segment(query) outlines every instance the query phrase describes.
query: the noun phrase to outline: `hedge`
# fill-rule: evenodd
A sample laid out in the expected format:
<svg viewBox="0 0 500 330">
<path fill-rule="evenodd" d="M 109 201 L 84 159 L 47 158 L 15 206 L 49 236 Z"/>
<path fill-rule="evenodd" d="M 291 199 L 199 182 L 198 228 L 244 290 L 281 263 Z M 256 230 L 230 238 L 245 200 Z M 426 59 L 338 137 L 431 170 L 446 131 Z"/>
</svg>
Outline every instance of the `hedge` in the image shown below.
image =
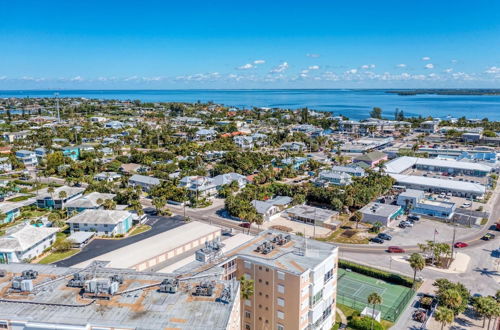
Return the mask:
<svg viewBox="0 0 500 330">
<path fill-rule="evenodd" d="M 360 330 L 384 330 L 384 327 L 377 321 L 368 316 L 363 316 L 365 317 L 356 317 L 351 320 L 348 324 L 349 327 L 353 329 Z"/>
<path fill-rule="evenodd" d="M 376 278 L 393 284 L 400 285 L 412 288 L 413 284 L 413 280 L 411 278 L 404 276 L 388 272 L 378 269 L 367 266 L 344 260 L 339 259 L 338 264 L 339 267 L 345 269 L 349 269 L 353 271 L 367 276 Z"/>
</svg>

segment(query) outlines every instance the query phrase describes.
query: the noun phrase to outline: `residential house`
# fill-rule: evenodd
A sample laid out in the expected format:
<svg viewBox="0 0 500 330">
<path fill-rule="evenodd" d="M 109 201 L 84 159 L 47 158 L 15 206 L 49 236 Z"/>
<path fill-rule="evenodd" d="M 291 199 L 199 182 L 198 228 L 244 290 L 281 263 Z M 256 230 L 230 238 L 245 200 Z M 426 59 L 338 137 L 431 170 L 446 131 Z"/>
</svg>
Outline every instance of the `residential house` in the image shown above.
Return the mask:
<svg viewBox="0 0 500 330">
<path fill-rule="evenodd" d="M 228 173 L 219 175 L 213 178 L 213 181 L 217 188 L 218 189 L 224 185 L 228 185 L 235 181 L 238 183 L 239 188 L 241 188 L 245 187 L 248 182 L 248 181 L 245 176 L 234 172 L 232 173 Z"/>
<path fill-rule="evenodd" d="M 26 260 L 30 260 L 39 256 L 56 241 L 56 234 L 59 230 L 59 228 L 37 227 L 27 224 L 24 225 L 18 226 L 9 230 L 4 236 L 0 237 L 0 264 L 13 263 L 20 263 Z"/>
<path fill-rule="evenodd" d="M 26 167 L 35 166 L 38 164 L 38 160 L 35 152 L 27 150 L 17 150 L 15 154 L 16 158 L 26 166 Z"/>
<path fill-rule="evenodd" d="M 281 159 L 281 164 L 283 165 L 278 165 L 278 167 L 285 167 L 289 166 L 294 169 L 297 170 L 303 165 L 307 163 L 308 162 L 308 158 L 304 157 L 289 157 L 282 160 Z"/>
<path fill-rule="evenodd" d="M 106 123 L 105 123 L 104 127 L 106 128 L 117 129 L 123 129 L 125 126 L 126 125 L 119 121 L 110 121 Z"/>
<path fill-rule="evenodd" d="M 153 177 L 136 174 L 133 175 L 133 176 L 129 178 L 128 183 L 128 185 L 133 187 L 140 186 L 142 190 L 147 192 L 149 191 L 155 186 L 160 184 L 160 180 L 156 178 Z"/>
<path fill-rule="evenodd" d="M 53 193 L 49 193 L 47 188 L 43 192 L 39 192 L 36 198 L 36 203 L 39 208 L 60 209 L 64 209 L 66 204 L 67 203 L 78 198 L 83 195 L 85 188 L 65 186 L 60 186 L 62 187 L 55 188 Z M 66 197 L 60 197 L 64 195 Z"/>
<path fill-rule="evenodd" d="M 9 157 L 1 157 L 0 160 L 0 172 L 8 172 L 12 171 L 12 164 Z"/>
<path fill-rule="evenodd" d="M 251 203 L 255 208 L 258 214 L 262 214 L 264 221 L 270 221 L 275 217 L 279 216 L 280 212 L 284 210 L 291 203 L 293 199 L 287 196 L 276 196 L 276 197 L 264 201 L 254 200 Z"/>
<path fill-rule="evenodd" d="M 80 150 L 77 145 L 72 147 L 70 146 L 68 147 L 64 147 L 61 149 L 64 156 L 67 157 L 71 158 L 72 160 L 76 161 L 79 159 L 80 155 Z"/>
<path fill-rule="evenodd" d="M 4 202 L 0 203 L 0 213 L 4 216 L 0 221 L 0 225 L 12 222 L 14 219 L 20 215 L 20 210 L 23 205 L 24 204 L 19 203 L 9 202 Z"/>
<path fill-rule="evenodd" d="M 14 141 L 25 140 L 31 133 L 31 132 L 27 130 L 23 130 L 25 131 L 13 132 L 4 132 L 2 136 L 4 140 L 11 143 L 16 142 Z"/>
<path fill-rule="evenodd" d="M 118 180 L 121 178 L 121 174 L 114 172 L 103 172 L 99 173 L 94 176 L 94 180 L 99 181 L 113 182 Z"/>
<path fill-rule="evenodd" d="M 206 141 L 210 141 L 215 139 L 217 135 L 217 133 L 215 130 L 211 129 L 199 129 L 195 134 L 194 139 L 197 140 Z"/>
<path fill-rule="evenodd" d="M 34 149 L 34 151 L 38 160 L 39 161 L 40 161 L 46 157 L 48 153 L 48 151 L 47 149 L 43 147 L 39 147 L 39 148 Z"/>
<path fill-rule="evenodd" d="M 324 170 L 319 173 L 319 176 L 315 183 L 317 185 L 324 187 L 331 185 L 344 186 L 348 185 L 352 183 L 352 179 L 350 175 L 346 173 L 342 172 L 336 172 L 332 170 Z"/>
<path fill-rule="evenodd" d="M 377 151 L 373 151 L 354 158 L 353 161 L 356 164 L 363 163 L 367 164 L 370 168 L 374 168 L 375 167 L 380 163 L 388 160 L 388 156 L 385 153 Z"/>
<path fill-rule="evenodd" d="M 65 204 L 66 209 L 69 214 L 74 211 L 81 212 L 88 209 L 102 209 L 102 202 L 108 200 L 112 200 L 117 195 L 106 193 L 93 192 L 82 196 L 69 202 Z"/>
<path fill-rule="evenodd" d="M 365 171 L 362 167 L 354 165 L 349 165 L 351 166 L 333 166 L 332 169 L 333 172 L 344 173 L 348 174 L 355 177 L 361 177 L 365 176 Z"/>
<path fill-rule="evenodd" d="M 102 210 L 88 209 L 70 218 L 66 222 L 70 227 L 71 232 L 85 231 L 90 232 L 96 232 L 97 235 L 104 236 L 113 236 L 126 234 L 132 226 L 132 213 L 128 211 L 106 210 Z"/>
<path fill-rule="evenodd" d="M 214 196 L 217 192 L 217 187 L 215 183 L 214 184 L 214 179 L 208 177 L 202 176 L 186 176 L 180 180 L 179 187 L 184 187 L 189 191 L 191 195 L 195 195 L 197 197 L 207 197 Z"/>
<path fill-rule="evenodd" d="M 298 152 L 306 150 L 306 146 L 305 143 L 301 142 L 285 142 L 287 143 L 283 143 L 280 148 L 281 151 L 287 151 Z"/>
<path fill-rule="evenodd" d="M 340 223 L 337 219 L 339 214 L 337 211 L 330 210 L 306 205 L 297 205 L 293 207 L 285 210 L 284 214 L 291 220 L 301 222 L 308 224 L 317 225 L 327 227 L 333 229 L 337 228 Z"/>
</svg>

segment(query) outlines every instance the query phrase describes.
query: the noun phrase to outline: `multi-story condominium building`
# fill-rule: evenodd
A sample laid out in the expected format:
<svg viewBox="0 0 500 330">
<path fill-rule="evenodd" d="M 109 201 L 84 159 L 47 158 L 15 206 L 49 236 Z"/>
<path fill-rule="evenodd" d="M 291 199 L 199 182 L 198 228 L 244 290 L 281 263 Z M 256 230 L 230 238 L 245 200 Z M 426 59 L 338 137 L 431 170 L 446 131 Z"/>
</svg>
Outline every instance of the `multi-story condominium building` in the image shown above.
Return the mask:
<svg viewBox="0 0 500 330">
<path fill-rule="evenodd" d="M 254 285 L 254 294 L 249 299 L 241 301 L 241 311 L 242 329 L 249 330 L 256 329 L 277 329 L 281 330 L 306 329 L 330 329 L 335 321 L 338 248 L 334 245 L 276 231 L 270 230 L 258 234 L 258 236 L 228 252 L 220 264 L 225 270 L 225 279 L 244 277 L 253 281 Z"/>
<path fill-rule="evenodd" d="M 21 162 L 26 166 L 36 166 L 38 163 L 38 159 L 35 152 L 27 150 L 17 150 L 15 154 L 17 159 Z"/>
<path fill-rule="evenodd" d="M 116 235 L 122 235 L 128 232 L 132 225 L 133 216 L 131 212 L 127 211 L 111 210 L 104 210 L 88 209 L 72 217 L 66 221 L 70 226 L 71 232 L 86 231 L 90 231 L 95 232 L 99 235 L 113 236 Z"/>
<path fill-rule="evenodd" d="M 425 193 L 421 190 L 407 189 L 407 190 L 399 194 L 397 201 L 397 205 L 409 210 L 413 213 L 428 216 L 447 219 L 451 219 L 454 213 L 456 208 L 456 204 L 452 202 L 448 202 L 442 201 L 432 200 L 425 198 Z"/>
<path fill-rule="evenodd" d="M 56 234 L 59 230 L 59 228 L 37 227 L 27 224 L 9 229 L 5 235 L 0 238 L 0 264 L 9 263 L 17 263 L 32 259 L 40 255 L 55 242 Z M 2 309 L 0 305 L 0 313 L 1 314 Z M 3 318 L 0 316 L 0 320 Z"/>
</svg>

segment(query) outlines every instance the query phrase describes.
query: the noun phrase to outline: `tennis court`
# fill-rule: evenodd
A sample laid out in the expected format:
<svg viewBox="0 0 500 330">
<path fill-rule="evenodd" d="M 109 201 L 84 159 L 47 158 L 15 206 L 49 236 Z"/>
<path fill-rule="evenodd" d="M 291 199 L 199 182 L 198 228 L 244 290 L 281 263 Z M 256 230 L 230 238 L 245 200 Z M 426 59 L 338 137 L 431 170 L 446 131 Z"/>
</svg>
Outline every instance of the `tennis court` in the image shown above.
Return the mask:
<svg viewBox="0 0 500 330">
<path fill-rule="evenodd" d="M 339 303 L 361 311 L 368 305 L 367 299 L 370 294 L 374 292 L 378 293 L 382 298 L 382 304 L 375 307 L 382 312 L 382 318 L 393 322 L 396 321 L 400 313 L 405 309 L 408 302 L 413 296 L 413 291 L 409 288 L 402 286 L 393 284 L 371 277 L 339 268 L 338 271 L 338 286 L 337 297 Z"/>
</svg>

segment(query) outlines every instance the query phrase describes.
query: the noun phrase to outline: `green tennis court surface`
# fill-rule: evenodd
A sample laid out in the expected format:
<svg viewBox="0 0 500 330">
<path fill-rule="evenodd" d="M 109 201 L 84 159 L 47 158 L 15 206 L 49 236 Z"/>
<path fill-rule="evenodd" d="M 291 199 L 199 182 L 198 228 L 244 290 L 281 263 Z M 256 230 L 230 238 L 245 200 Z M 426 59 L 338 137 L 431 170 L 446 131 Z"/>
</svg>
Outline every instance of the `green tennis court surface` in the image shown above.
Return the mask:
<svg viewBox="0 0 500 330">
<path fill-rule="evenodd" d="M 338 284 L 337 299 L 338 303 L 351 307 L 361 312 L 368 304 L 367 299 L 370 294 L 374 292 L 378 293 L 382 298 L 382 304 L 375 307 L 382 312 L 382 318 L 394 322 L 405 308 L 410 299 L 413 297 L 413 291 L 409 288 L 402 286 L 393 284 L 374 278 L 339 268 L 338 271 Z"/>
</svg>

